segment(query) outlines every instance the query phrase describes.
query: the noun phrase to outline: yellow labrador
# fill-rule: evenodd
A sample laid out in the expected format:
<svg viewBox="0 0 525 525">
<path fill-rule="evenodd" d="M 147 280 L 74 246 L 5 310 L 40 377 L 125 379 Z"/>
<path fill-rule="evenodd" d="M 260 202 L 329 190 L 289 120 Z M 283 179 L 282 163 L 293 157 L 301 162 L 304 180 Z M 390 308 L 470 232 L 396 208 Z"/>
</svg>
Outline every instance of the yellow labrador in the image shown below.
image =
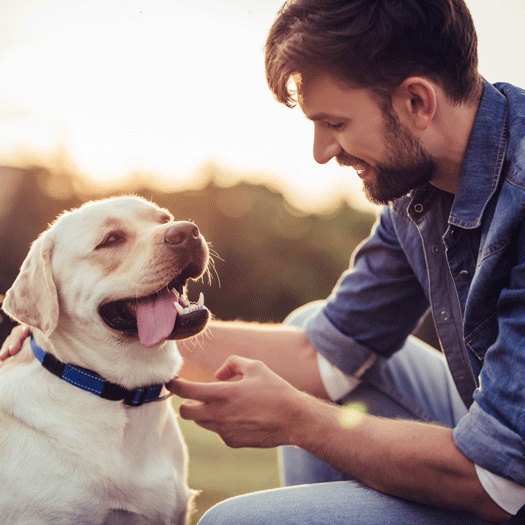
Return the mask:
<svg viewBox="0 0 525 525">
<path fill-rule="evenodd" d="M 63 215 L 34 242 L 16 280 L 4 299 L 3 309 L 11 317 L 32 327 L 34 338 L 26 341 L 21 352 L 0 366 L 0 523 L 8 525 L 96 525 L 115 523 L 179 525 L 185 522 L 192 493 L 187 485 L 187 455 L 171 404 L 164 396 L 163 385 L 179 371 L 182 359 L 173 339 L 185 339 L 204 331 L 210 315 L 201 298 L 197 304 L 189 304 L 184 291 L 186 280 L 201 278 L 208 265 L 208 247 L 194 223 L 174 222 L 170 213 L 138 197 L 122 197 L 89 203 Z"/>
</svg>

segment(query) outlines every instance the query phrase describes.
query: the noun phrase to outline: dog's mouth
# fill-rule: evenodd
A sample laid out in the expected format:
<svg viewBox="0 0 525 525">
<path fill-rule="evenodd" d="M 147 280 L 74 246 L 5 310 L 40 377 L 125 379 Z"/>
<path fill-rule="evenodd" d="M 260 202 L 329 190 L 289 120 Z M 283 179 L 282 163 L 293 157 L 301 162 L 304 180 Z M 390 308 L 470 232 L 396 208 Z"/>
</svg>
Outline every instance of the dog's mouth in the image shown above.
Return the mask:
<svg viewBox="0 0 525 525">
<path fill-rule="evenodd" d="M 131 298 L 109 302 L 100 306 L 99 313 L 103 321 L 112 329 L 130 334 L 137 333 L 140 341 L 144 346 L 150 348 L 167 339 L 186 339 L 198 334 L 204 330 L 210 318 L 210 313 L 205 305 L 202 292 L 197 303 L 190 303 L 184 294 L 184 287 L 187 279 L 184 278 L 184 272 L 166 286 L 154 294 L 139 298 Z"/>
</svg>

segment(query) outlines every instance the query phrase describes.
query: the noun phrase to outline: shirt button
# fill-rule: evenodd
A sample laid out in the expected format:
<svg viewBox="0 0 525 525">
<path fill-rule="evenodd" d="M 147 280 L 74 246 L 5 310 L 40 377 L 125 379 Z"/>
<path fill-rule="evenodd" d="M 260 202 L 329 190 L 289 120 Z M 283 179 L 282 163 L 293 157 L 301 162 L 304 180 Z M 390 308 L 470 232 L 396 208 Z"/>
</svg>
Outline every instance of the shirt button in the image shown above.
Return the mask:
<svg viewBox="0 0 525 525">
<path fill-rule="evenodd" d="M 449 319 L 449 315 L 447 311 L 444 310 L 440 312 L 441 319 L 444 321 L 448 321 Z"/>
<path fill-rule="evenodd" d="M 434 253 L 438 253 L 439 251 L 439 246 L 437 244 L 433 244 L 431 248 L 433 254 Z"/>
<path fill-rule="evenodd" d="M 468 271 L 464 270 L 462 270 L 461 272 L 460 270 L 459 276 L 460 280 L 464 282 L 468 281 L 470 279 L 470 275 Z"/>
<path fill-rule="evenodd" d="M 414 205 L 414 211 L 417 213 L 421 213 L 424 209 L 423 205 L 420 203 L 418 203 Z"/>
</svg>

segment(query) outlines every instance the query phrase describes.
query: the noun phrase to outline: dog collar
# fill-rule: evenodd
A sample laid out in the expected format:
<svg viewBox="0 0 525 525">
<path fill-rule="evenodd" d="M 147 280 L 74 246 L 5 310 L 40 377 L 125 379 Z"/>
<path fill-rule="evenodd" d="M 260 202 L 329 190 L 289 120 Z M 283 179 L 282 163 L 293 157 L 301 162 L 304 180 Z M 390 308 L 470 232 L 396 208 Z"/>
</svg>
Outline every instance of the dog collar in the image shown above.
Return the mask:
<svg viewBox="0 0 525 525">
<path fill-rule="evenodd" d="M 163 386 L 162 384 L 156 384 L 131 390 L 106 380 L 96 372 L 74 365 L 63 363 L 51 354 L 46 352 L 38 346 L 33 336 L 31 336 L 31 348 L 35 356 L 48 371 L 67 382 L 83 390 L 88 391 L 100 397 L 108 400 L 117 401 L 123 400 L 125 405 L 134 406 L 141 406 L 142 404 L 158 400 Z"/>
</svg>

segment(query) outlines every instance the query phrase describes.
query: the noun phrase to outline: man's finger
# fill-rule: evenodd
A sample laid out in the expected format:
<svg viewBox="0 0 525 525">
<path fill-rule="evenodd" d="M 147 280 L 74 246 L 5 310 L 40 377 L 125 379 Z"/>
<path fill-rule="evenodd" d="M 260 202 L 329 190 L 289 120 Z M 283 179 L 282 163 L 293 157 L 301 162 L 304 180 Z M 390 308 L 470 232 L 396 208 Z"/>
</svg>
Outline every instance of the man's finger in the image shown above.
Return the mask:
<svg viewBox="0 0 525 525">
<path fill-rule="evenodd" d="M 240 358 L 237 356 L 230 356 L 217 372 L 215 374 L 216 379 L 220 381 L 228 381 L 236 378 L 240 379 L 243 375 L 243 371 L 241 365 Z"/>
<path fill-rule="evenodd" d="M 185 381 L 179 378 L 175 378 L 166 384 L 166 388 L 171 392 L 180 397 L 186 399 L 191 399 L 199 401 L 209 401 L 209 400 L 223 397 L 229 387 L 229 383 L 202 383 Z"/>
<path fill-rule="evenodd" d="M 233 379 L 240 379 L 254 370 L 262 364 L 260 361 L 250 359 L 235 355 L 230 356 L 216 373 L 215 376 L 219 381 L 229 381 Z"/>
<path fill-rule="evenodd" d="M 199 421 L 195 420 L 194 423 L 200 427 L 211 432 L 213 432 L 219 435 L 220 438 L 221 427 L 220 429 L 220 427 L 217 423 L 209 421 Z"/>
<path fill-rule="evenodd" d="M 0 361 L 4 361 L 9 357 L 17 354 L 20 350 L 22 346 L 23 342 L 28 336 L 31 332 L 30 328 L 26 325 L 18 325 L 12 330 L 11 334 L 7 337 L 2 346 L 0 350 Z"/>
<path fill-rule="evenodd" d="M 209 409 L 207 405 L 201 402 L 196 401 L 192 400 L 186 400 L 180 405 L 179 409 L 179 413 L 182 418 L 186 420 L 192 420 L 200 424 L 206 422 L 210 423 L 210 419 Z"/>
</svg>

